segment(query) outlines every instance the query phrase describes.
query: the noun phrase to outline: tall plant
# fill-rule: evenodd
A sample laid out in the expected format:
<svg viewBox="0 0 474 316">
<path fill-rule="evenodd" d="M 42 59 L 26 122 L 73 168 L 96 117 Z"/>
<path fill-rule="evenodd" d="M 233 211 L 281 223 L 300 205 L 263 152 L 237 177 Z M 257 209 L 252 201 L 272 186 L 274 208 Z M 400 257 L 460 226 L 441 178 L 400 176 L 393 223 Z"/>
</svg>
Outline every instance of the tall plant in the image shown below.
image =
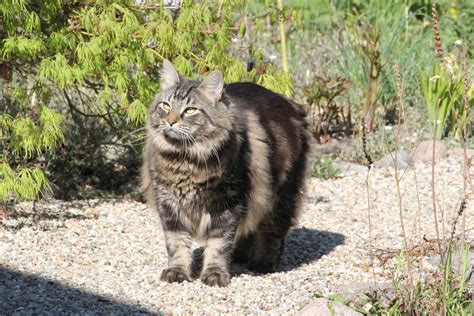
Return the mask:
<svg viewBox="0 0 474 316">
<path fill-rule="evenodd" d="M 440 140 L 446 133 L 453 132 L 457 133 L 458 126 L 454 117 L 454 111 L 461 112 L 461 117 L 464 107 L 462 98 L 463 96 L 463 81 L 455 78 L 446 72 L 444 68 L 438 64 L 434 64 L 430 72 L 426 71 L 420 70 L 420 82 L 430 121 L 436 131 L 435 137 Z"/>
<path fill-rule="evenodd" d="M 446 56 L 441 38 L 439 26 L 439 20 L 437 12 L 437 2 L 433 1 L 432 6 L 433 28 L 433 35 L 435 50 L 438 57 L 438 62 L 433 64 L 431 70 L 419 70 L 420 82 L 429 118 L 434 129 L 436 138 L 440 139 L 450 133 L 457 137 L 461 135 L 463 125 L 458 122 L 465 122 L 467 118 L 467 110 L 464 103 L 471 103 L 472 99 L 464 101 L 464 84 L 466 75 L 462 72 L 454 55 L 453 54 Z"/>
</svg>

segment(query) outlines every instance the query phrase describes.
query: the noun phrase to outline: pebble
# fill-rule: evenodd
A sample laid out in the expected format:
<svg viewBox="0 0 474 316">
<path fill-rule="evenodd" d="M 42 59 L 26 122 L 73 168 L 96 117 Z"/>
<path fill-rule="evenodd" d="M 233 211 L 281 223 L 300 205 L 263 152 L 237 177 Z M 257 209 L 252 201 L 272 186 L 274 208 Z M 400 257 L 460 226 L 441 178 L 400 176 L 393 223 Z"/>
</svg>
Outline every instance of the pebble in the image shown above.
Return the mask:
<svg viewBox="0 0 474 316">
<path fill-rule="evenodd" d="M 160 281 L 161 270 L 166 267 L 167 259 L 162 230 L 158 217 L 143 204 L 129 200 L 47 201 L 33 203 L 19 203 L 14 210 L 15 216 L 0 219 L 0 309 L 5 314 L 130 314 L 134 315 L 159 314 L 263 314 L 268 315 L 295 314 L 315 298 L 315 294 L 337 293 L 343 295 L 344 288 L 350 289 L 352 284 L 369 284 L 373 282 L 371 262 L 375 265 L 375 281 L 379 284 L 391 284 L 391 270 L 396 264 L 394 257 L 403 247 L 400 225 L 399 210 L 393 168 L 371 169 L 369 176 L 370 211 L 372 244 L 369 240 L 369 229 L 366 180 L 367 173 L 352 173 L 337 179 L 325 180 L 313 178 L 307 181 L 306 196 L 299 223 L 289 234 L 279 272 L 265 275 L 257 275 L 239 267 L 233 267 L 235 274 L 227 288 L 209 288 L 198 280 L 181 284 L 168 284 Z M 402 214 L 410 245 L 421 243 L 423 238 L 431 239 L 436 237 L 431 206 L 431 165 L 416 161 L 412 167 L 404 172 L 400 185 L 404 212 Z M 437 162 L 435 169 L 435 185 L 439 203 L 438 211 L 443 210 L 445 224 L 441 234 L 449 236 L 463 189 L 462 160 L 451 157 Z M 466 220 L 466 238 L 473 241 L 474 218 L 468 216 Z M 421 203 L 418 209 L 415 182 L 415 171 Z M 469 200 L 465 212 L 473 214 L 473 202 Z M 379 260 L 380 254 L 392 253 L 387 260 Z M 418 211 L 421 219 L 421 226 L 418 222 Z"/>
</svg>

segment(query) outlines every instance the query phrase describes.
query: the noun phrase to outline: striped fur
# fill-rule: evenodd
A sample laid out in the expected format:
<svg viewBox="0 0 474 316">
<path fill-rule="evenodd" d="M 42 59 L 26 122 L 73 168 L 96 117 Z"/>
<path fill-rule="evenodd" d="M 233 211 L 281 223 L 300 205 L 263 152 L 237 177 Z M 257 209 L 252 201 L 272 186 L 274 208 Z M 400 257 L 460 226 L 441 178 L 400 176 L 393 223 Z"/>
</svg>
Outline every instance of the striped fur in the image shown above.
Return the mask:
<svg viewBox="0 0 474 316">
<path fill-rule="evenodd" d="M 150 106 L 142 178 L 142 182 L 148 204 L 159 212 L 166 239 L 166 243 L 169 256 L 169 267 L 161 274 L 162 281 L 179 282 L 190 279 L 191 255 L 191 241 L 196 240 L 205 247 L 201 280 L 208 285 L 226 286 L 230 281 L 229 265 L 232 259 L 248 264 L 250 268 L 258 272 L 271 272 L 277 269 L 283 249 L 284 240 L 289 229 L 296 219 L 304 178 L 309 136 L 307 123 L 301 106 L 256 84 L 248 83 L 235 83 L 224 86 L 220 72 L 213 72 L 201 83 L 179 77 L 170 62 L 164 61 L 162 89 Z"/>
</svg>

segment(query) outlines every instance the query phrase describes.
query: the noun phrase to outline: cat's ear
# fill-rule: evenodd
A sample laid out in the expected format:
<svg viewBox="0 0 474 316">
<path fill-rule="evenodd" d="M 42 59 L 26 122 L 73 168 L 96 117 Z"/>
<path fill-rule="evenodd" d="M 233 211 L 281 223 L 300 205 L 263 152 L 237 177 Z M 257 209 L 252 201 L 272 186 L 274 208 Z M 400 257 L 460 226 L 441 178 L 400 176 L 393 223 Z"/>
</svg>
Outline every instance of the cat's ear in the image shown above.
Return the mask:
<svg viewBox="0 0 474 316">
<path fill-rule="evenodd" d="M 176 70 L 172 64 L 169 60 L 165 59 L 164 61 L 163 59 L 163 66 L 161 74 L 161 88 L 164 90 L 172 87 L 177 85 L 180 81 L 180 79 L 179 75 Z"/>
<path fill-rule="evenodd" d="M 212 102 L 215 103 L 219 101 L 221 97 L 223 92 L 224 84 L 223 76 L 221 72 L 216 70 L 209 74 L 199 86 L 198 89 L 202 94 Z"/>
</svg>

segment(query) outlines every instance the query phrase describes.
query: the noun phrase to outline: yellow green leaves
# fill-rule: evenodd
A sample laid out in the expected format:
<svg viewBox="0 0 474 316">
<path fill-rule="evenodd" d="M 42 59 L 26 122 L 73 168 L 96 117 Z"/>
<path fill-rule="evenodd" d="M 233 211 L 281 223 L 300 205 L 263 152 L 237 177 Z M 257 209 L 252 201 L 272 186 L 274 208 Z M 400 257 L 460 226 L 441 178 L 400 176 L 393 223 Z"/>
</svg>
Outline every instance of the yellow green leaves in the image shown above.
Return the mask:
<svg viewBox="0 0 474 316">
<path fill-rule="evenodd" d="M 4 201 L 10 199 L 35 199 L 42 191 L 50 189 L 44 172 L 38 167 L 31 167 L 27 165 L 19 166 L 14 170 L 7 161 L 9 155 L 13 155 L 19 157 L 23 156 L 26 159 L 42 155 L 44 151 L 51 151 L 64 138 L 61 126 L 62 120 L 62 116 L 58 113 L 46 107 L 42 107 L 37 122 L 28 117 L 20 117 L 14 118 L 9 115 L 4 113 L 0 115 L 0 143 L 4 144 L 5 140 L 8 147 L 4 147 L 6 151 L 2 153 L 0 164 L 0 201 Z"/>
<path fill-rule="evenodd" d="M 289 74 L 283 72 L 276 69 L 271 66 L 268 66 L 266 72 L 259 77 L 257 83 L 269 89 L 282 94 L 289 96 L 291 95 L 293 88 L 292 80 Z"/>
<path fill-rule="evenodd" d="M 0 142 L 9 139 L 9 150 L 18 155 L 30 158 L 36 155 L 41 155 L 44 150 L 49 151 L 53 149 L 58 142 L 62 141 L 64 137 L 61 126 L 62 120 L 62 116 L 50 108 L 43 106 L 41 109 L 38 120 L 36 121 L 29 117 L 20 117 L 14 118 L 5 113 L 0 115 Z"/>
<path fill-rule="evenodd" d="M 61 89 L 66 88 L 70 88 L 74 84 L 84 84 L 85 70 L 78 65 L 71 66 L 68 61 L 65 55 L 58 53 L 53 58 L 49 59 L 44 59 L 39 66 L 40 72 L 40 79 L 44 81 L 49 80 L 55 84 Z"/>
<path fill-rule="evenodd" d="M 39 56 L 46 48 L 43 40 L 37 37 L 16 36 L 18 37 L 12 37 L 6 38 L 3 42 L 3 46 L 1 50 L 2 55 L 4 58 L 7 57 L 17 56 L 34 58 Z"/>
<path fill-rule="evenodd" d="M 133 123 L 138 124 L 142 124 L 145 122 L 147 113 L 147 109 L 145 105 L 141 102 L 138 100 L 134 100 L 130 105 L 128 109 L 128 116 Z"/>
<path fill-rule="evenodd" d="M 420 70 L 419 74 L 420 78 L 420 83 L 427 108 L 430 121 L 436 131 L 436 138 L 441 139 L 445 134 L 454 132 L 456 135 L 459 126 L 456 123 L 454 114 L 463 112 L 464 105 L 463 102 L 463 82 L 462 78 L 456 77 L 454 73 L 450 75 L 441 65 L 435 64 L 429 72 Z"/>
<path fill-rule="evenodd" d="M 179 73 L 184 75 L 187 76 L 191 76 L 192 72 L 192 66 L 190 62 L 190 60 L 186 59 L 184 56 L 180 55 L 174 60 L 174 65 Z"/>
<path fill-rule="evenodd" d="M 54 156 L 59 153 L 54 151 L 55 146 L 64 140 L 63 128 L 79 129 L 83 132 L 100 125 L 104 140 L 132 138 L 130 131 L 146 121 L 147 108 L 154 95 L 159 91 L 161 62 L 166 58 L 171 60 L 180 73 L 194 80 L 200 80 L 209 72 L 217 69 L 223 72 L 226 82 L 249 81 L 258 82 L 271 89 L 286 94 L 291 93 L 292 84 L 290 78 L 273 67 L 264 65 L 265 71 L 247 71 L 244 63 L 229 55 L 231 38 L 238 35 L 238 14 L 247 4 L 249 0 L 184 1 L 179 9 L 172 11 L 159 5 L 162 1 L 156 0 L 138 3 L 134 0 L 69 1 L 63 0 L 37 1 L 15 0 L 0 1 L 0 18 L 2 22 L 4 39 L 0 42 L 0 57 L 4 58 L 13 75 L 7 80 L 0 76 L 0 82 L 8 92 L 8 98 L 0 100 L 0 106 L 6 105 L 7 110 L 0 114 L 0 148 L 4 148 L 0 157 L 0 178 L 3 182 L 0 191 L 0 201 L 12 195 L 17 198 L 34 198 L 46 184 L 46 180 L 38 162 L 48 155 Z M 97 147 L 101 146 L 100 142 L 91 142 Z M 123 146 L 136 146 L 130 142 Z M 64 116 L 68 124 L 62 124 Z"/>
<path fill-rule="evenodd" d="M 2 162 L 0 164 L 0 201 L 5 201 L 11 199 L 34 199 L 42 192 L 50 190 L 45 174 L 41 169 L 35 167 L 31 168 L 18 168 L 18 170 L 13 170 L 8 163 Z"/>
<path fill-rule="evenodd" d="M 63 140 L 64 138 L 61 126 L 62 120 L 62 115 L 47 107 L 43 106 L 41 109 L 40 120 L 39 118 L 40 126 L 40 131 L 39 136 L 41 139 L 40 143 L 43 148 L 49 151 L 53 149 L 58 142 Z"/>
</svg>

